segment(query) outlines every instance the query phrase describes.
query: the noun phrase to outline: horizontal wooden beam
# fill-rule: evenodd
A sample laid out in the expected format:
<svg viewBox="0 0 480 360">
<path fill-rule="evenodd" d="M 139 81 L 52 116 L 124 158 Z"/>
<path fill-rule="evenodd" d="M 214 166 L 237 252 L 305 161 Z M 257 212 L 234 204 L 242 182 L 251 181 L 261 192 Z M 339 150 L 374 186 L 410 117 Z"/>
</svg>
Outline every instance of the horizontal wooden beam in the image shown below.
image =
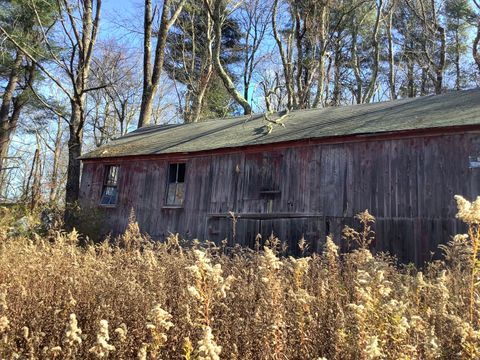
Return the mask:
<svg viewBox="0 0 480 360">
<path fill-rule="evenodd" d="M 235 217 L 243 219 L 256 219 L 263 220 L 267 219 L 296 218 L 316 218 L 314 217 L 323 218 L 324 215 L 317 213 L 234 213 Z M 231 215 L 227 213 L 209 213 L 206 218 L 231 218 Z"/>
<path fill-rule="evenodd" d="M 355 216 L 334 216 L 317 213 L 283 213 L 278 212 L 274 213 L 234 213 L 235 217 L 241 219 L 253 219 L 264 220 L 277 219 L 300 218 L 325 218 L 326 220 L 333 219 L 353 219 Z M 418 221 L 422 220 L 433 221 L 451 221 L 460 222 L 459 220 L 453 217 L 382 217 L 374 217 L 378 221 Z M 206 214 L 206 218 L 231 218 L 230 213 L 210 213 Z"/>
</svg>

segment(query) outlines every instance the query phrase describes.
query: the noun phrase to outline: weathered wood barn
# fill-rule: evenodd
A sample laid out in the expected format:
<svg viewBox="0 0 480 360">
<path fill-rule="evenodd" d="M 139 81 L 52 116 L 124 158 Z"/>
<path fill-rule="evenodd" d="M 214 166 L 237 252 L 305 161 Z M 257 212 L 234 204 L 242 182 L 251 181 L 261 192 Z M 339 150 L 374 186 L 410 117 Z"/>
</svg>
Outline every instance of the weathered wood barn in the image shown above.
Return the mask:
<svg viewBox="0 0 480 360">
<path fill-rule="evenodd" d="M 341 242 L 341 230 L 344 224 L 352 224 L 354 215 L 366 209 L 376 216 L 376 249 L 396 254 L 400 260 L 420 263 L 430 256 L 430 251 L 461 229 L 461 224 L 455 219 L 456 207 L 453 196 L 459 193 L 470 199 L 480 194 L 480 90 L 476 89 L 440 95 L 378 103 L 292 112 L 282 120 L 284 126 L 268 122 L 263 115 L 258 115 L 221 119 L 192 124 L 151 126 L 139 129 L 83 156 L 83 172 L 81 184 L 81 205 L 85 208 L 100 208 L 104 215 L 105 229 L 114 233 L 123 232 L 133 208 L 142 231 L 160 239 L 177 232 L 187 239 L 197 238 L 218 241 L 224 239 L 246 245 L 252 245 L 257 234 L 265 238 L 272 233 L 288 243 L 294 253 L 299 239 L 303 236 L 314 250 L 320 249 L 327 234 L 333 233 L 337 242 Z M 234 238 L 228 211 L 233 211 L 238 217 Z"/>
</svg>

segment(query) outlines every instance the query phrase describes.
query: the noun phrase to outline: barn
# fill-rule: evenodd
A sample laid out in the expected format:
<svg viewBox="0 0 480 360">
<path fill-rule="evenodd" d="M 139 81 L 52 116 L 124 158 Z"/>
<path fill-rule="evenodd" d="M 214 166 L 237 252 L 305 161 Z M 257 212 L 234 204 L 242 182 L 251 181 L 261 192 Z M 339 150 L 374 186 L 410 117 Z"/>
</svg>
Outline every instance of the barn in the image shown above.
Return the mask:
<svg viewBox="0 0 480 360">
<path fill-rule="evenodd" d="M 375 250 L 392 252 L 403 262 L 423 263 L 440 244 L 448 241 L 451 235 L 463 230 L 462 225 L 455 219 L 456 207 L 453 196 L 460 193 L 469 199 L 480 194 L 480 88 L 440 95 L 367 104 L 298 111 L 270 116 L 258 115 L 227 118 L 189 124 L 158 125 L 141 128 L 84 155 L 80 195 L 82 209 L 95 209 L 101 212 L 105 231 L 115 234 L 124 231 L 132 209 L 142 231 L 157 239 L 163 239 L 170 233 L 178 233 L 185 239 L 206 239 L 218 242 L 226 238 L 229 244 L 253 245 L 258 233 L 264 239 L 273 234 L 287 243 L 291 252 L 295 254 L 298 240 L 303 236 L 313 250 L 320 250 L 327 234 L 333 234 L 336 242 L 343 246 L 341 232 L 344 224 L 354 224 L 354 215 L 366 209 L 377 217 Z M 229 212 L 234 212 L 236 219 L 234 223 Z"/>
</svg>

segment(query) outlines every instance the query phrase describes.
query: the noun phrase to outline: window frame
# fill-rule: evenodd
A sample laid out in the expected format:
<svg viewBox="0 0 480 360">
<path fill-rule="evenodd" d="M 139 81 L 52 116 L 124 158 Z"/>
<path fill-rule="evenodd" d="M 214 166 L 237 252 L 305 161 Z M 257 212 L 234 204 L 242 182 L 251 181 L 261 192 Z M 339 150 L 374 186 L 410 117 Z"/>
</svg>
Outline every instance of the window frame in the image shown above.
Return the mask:
<svg viewBox="0 0 480 360">
<path fill-rule="evenodd" d="M 163 208 L 183 208 L 185 201 L 186 185 L 187 165 L 187 161 L 183 160 L 177 160 L 168 162 L 166 182 L 165 197 Z M 183 184 L 183 196 L 180 203 L 177 200 L 178 190 L 179 184 Z M 179 181 L 180 169 L 180 165 L 184 165 L 183 174 L 183 181 L 181 182 Z M 174 184 L 175 189 L 174 194 L 174 201 L 169 201 L 171 189 Z M 175 181 L 171 181 L 172 172 L 172 166 L 176 164 L 175 177 Z"/>
<path fill-rule="evenodd" d="M 116 207 L 118 203 L 119 191 L 119 187 L 118 185 L 119 181 L 120 165 L 115 163 L 110 164 L 105 164 L 104 169 L 102 187 L 100 198 L 99 205 L 103 207 Z M 115 200 L 113 203 L 109 202 L 110 203 L 104 203 L 105 191 L 108 189 L 115 189 Z M 116 168 L 116 173 L 115 171 L 114 179 L 111 179 L 111 169 Z"/>
</svg>

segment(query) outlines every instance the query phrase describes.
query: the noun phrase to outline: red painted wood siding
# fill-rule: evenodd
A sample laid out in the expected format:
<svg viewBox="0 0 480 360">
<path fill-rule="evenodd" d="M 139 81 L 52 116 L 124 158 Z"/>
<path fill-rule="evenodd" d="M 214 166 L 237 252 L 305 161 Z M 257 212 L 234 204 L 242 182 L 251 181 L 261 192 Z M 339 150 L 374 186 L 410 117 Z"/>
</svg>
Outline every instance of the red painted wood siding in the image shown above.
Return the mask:
<svg viewBox="0 0 480 360">
<path fill-rule="evenodd" d="M 340 243 L 340 233 L 344 224 L 352 224 L 354 215 L 367 208 L 377 217 L 376 230 L 378 235 L 376 249 L 393 251 L 403 261 L 422 262 L 439 243 L 447 241 L 459 228 L 460 224 L 454 219 L 456 211 L 453 195 L 461 194 L 471 199 L 480 194 L 480 169 L 469 169 L 468 156 L 480 156 L 480 137 L 478 132 L 404 138 L 366 139 L 353 142 L 297 145 L 283 148 L 277 146 L 244 152 L 240 150 L 216 154 L 166 155 L 141 159 L 91 160 L 84 163 L 81 187 L 81 202 L 84 207 L 97 207 L 100 199 L 105 164 L 120 164 L 118 205 L 113 208 L 105 208 L 106 228 L 116 233 L 123 231 L 132 208 L 142 229 L 154 238 L 162 239 L 170 232 L 178 232 L 185 237 L 219 241 L 227 236 L 233 244 L 231 222 L 224 216 L 229 210 L 241 215 L 237 228 L 237 242 L 252 245 L 254 234 L 259 231 L 264 238 L 273 232 L 288 243 L 293 252 L 302 234 L 316 251 L 320 249 L 327 232 L 332 232 Z M 183 208 L 175 209 L 164 207 L 169 162 L 187 162 L 185 200 Z"/>
</svg>

